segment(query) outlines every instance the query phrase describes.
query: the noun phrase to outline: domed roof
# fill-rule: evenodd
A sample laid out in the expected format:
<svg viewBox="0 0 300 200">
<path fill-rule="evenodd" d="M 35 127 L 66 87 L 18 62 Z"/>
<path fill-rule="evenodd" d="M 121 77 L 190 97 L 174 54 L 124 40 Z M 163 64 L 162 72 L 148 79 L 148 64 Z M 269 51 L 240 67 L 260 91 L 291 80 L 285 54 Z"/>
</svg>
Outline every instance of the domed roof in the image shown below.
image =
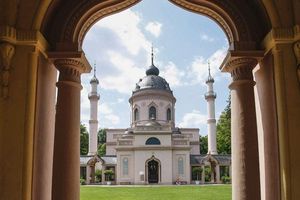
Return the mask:
<svg viewBox="0 0 300 200">
<path fill-rule="evenodd" d="M 137 84 L 136 89 L 135 91 L 143 89 L 157 89 L 171 91 L 169 85 L 165 79 L 159 76 L 155 75 L 148 75 L 140 79 L 140 80 Z"/>
<path fill-rule="evenodd" d="M 90 84 L 94 83 L 99 84 L 99 80 L 94 76 L 93 77 L 90 81 Z"/>
<path fill-rule="evenodd" d="M 96 64 L 94 64 L 94 75 L 92 79 L 90 80 L 90 84 L 94 83 L 99 84 L 99 81 L 96 76 Z"/>
<path fill-rule="evenodd" d="M 159 74 L 159 70 L 155 65 L 154 67 L 153 62 L 151 66 L 148 66 L 150 67 L 146 70 L 146 74 L 147 76 L 150 75 L 154 75 L 158 76 Z"/>
<path fill-rule="evenodd" d="M 154 89 L 165 90 L 169 92 L 172 92 L 169 86 L 169 83 L 163 78 L 159 76 L 159 70 L 153 63 L 153 51 L 152 54 L 151 64 L 146 71 L 146 76 L 139 80 L 138 84 L 137 82 L 136 85 L 135 90 L 132 92 L 136 92 L 145 89 Z"/>
</svg>

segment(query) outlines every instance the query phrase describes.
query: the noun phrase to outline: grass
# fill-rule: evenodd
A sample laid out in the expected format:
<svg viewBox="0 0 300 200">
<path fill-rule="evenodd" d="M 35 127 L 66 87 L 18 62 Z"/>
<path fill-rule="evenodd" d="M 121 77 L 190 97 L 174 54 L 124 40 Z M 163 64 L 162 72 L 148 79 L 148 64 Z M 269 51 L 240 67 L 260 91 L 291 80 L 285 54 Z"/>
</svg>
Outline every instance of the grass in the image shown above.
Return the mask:
<svg viewBox="0 0 300 200">
<path fill-rule="evenodd" d="M 81 186 L 81 196 L 80 200 L 175 200 L 173 199 L 180 200 L 231 200 L 231 185 L 209 185 L 205 186 L 164 186 L 132 187 L 124 187 L 112 186 L 108 187 L 90 186 Z"/>
</svg>

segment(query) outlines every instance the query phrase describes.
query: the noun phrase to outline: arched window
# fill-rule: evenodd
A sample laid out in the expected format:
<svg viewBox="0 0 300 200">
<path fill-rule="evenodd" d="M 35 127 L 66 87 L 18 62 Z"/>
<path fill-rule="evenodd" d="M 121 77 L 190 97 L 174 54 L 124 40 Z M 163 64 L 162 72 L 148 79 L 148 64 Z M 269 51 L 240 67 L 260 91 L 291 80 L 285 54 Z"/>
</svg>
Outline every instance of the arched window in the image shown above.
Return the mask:
<svg viewBox="0 0 300 200">
<path fill-rule="evenodd" d="M 178 174 L 180 175 L 184 175 L 184 161 L 182 157 L 179 157 L 178 162 Z"/>
<path fill-rule="evenodd" d="M 134 121 L 138 121 L 139 119 L 139 110 L 136 108 L 135 107 L 134 114 Z"/>
<path fill-rule="evenodd" d="M 156 108 L 153 106 L 152 105 L 149 109 L 149 119 L 153 119 L 152 118 L 156 119 Z"/>
<path fill-rule="evenodd" d="M 171 121 L 171 109 L 169 107 L 167 110 L 167 121 Z"/>
<path fill-rule="evenodd" d="M 152 137 L 148 139 L 147 140 L 145 144 L 148 145 L 160 145 L 161 144 L 159 139 L 154 137 Z"/>
<path fill-rule="evenodd" d="M 128 175 L 128 158 L 123 158 L 123 175 Z"/>
</svg>

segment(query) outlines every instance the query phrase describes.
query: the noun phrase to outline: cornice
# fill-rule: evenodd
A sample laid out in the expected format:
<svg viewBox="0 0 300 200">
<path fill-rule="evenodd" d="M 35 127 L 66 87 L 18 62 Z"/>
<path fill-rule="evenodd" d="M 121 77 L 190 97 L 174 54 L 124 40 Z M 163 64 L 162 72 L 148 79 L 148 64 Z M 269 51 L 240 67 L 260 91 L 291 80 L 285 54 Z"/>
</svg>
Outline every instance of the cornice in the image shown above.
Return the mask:
<svg viewBox="0 0 300 200">
<path fill-rule="evenodd" d="M 39 31 L 35 30 L 18 30 L 13 27 L 9 26 L 0 26 L 0 42 L 7 42 L 14 45 L 31 46 L 33 46 L 40 51 L 43 55 L 47 57 L 46 52 L 45 54 L 46 50 L 50 47 L 44 36 Z"/>
<path fill-rule="evenodd" d="M 300 40 L 300 25 L 295 25 L 294 27 L 286 28 L 273 28 L 265 37 L 261 45 L 266 51 L 267 52 L 278 45 L 279 44 L 289 44 L 293 43 L 297 40 Z"/>
</svg>

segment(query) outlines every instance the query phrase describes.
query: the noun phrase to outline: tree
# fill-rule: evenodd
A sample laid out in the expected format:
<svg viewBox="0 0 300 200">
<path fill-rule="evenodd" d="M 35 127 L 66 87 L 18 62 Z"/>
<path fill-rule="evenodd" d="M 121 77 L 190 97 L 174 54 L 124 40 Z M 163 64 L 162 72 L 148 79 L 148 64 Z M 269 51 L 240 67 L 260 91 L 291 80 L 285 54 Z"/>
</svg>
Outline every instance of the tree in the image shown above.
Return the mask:
<svg viewBox="0 0 300 200">
<path fill-rule="evenodd" d="M 97 154 L 100 156 L 105 156 L 106 154 L 106 143 L 102 144 L 98 146 Z"/>
<path fill-rule="evenodd" d="M 200 141 L 200 153 L 203 154 L 207 154 L 208 150 L 208 136 L 206 135 L 207 136 L 204 136 L 200 137 L 202 136 L 199 137 Z"/>
<path fill-rule="evenodd" d="M 228 103 L 224 110 L 221 114 L 217 124 L 217 149 L 219 154 L 231 154 L 231 107 L 230 94 L 227 102 Z"/>
<path fill-rule="evenodd" d="M 89 137 L 86 126 L 84 124 L 80 124 L 80 155 L 87 155 L 88 151 L 88 143 Z"/>
<path fill-rule="evenodd" d="M 103 156 L 106 155 L 106 129 L 100 129 L 98 132 L 98 148 L 97 153 L 99 156 Z"/>
<path fill-rule="evenodd" d="M 106 129 L 100 129 L 98 132 L 98 145 L 106 143 Z"/>
</svg>

